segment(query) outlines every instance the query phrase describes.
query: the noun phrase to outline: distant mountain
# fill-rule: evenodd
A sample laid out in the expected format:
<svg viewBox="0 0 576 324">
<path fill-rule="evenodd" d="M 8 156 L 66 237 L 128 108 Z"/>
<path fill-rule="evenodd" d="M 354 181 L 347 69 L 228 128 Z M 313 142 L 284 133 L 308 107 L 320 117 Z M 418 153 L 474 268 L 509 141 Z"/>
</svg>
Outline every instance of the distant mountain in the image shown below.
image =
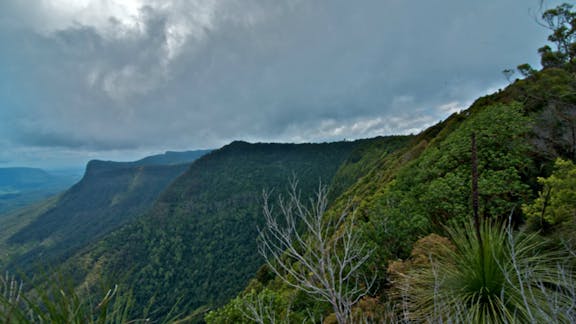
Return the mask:
<svg viewBox="0 0 576 324">
<path fill-rule="evenodd" d="M 54 177 L 52 176 L 44 170 L 36 168 L 16 167 L 11 167 L 9 168 L 0 168 L 0 188 L 12 187 L 17 188 L 27 188 L 43 184 L 54 180 Z"/>
<path fill-rule="evenodd" d="M 43 212 L 39 213 L 33 208 L 11 215 L 10 222 L 15 218 L 22 218 L 24 224 L 7 238 L 1 238 L 9 248 L 17 252 L 4 259 L 9 269 L 29 270 L 40 260 L 47 263 L 62 259 L 70 255 L 88 243 L 130 221 L 148 209 L 159 195 L 175 178 L 186 170 L 192 161 L 207 151 L 195 151 L 182 153 L 173 152 L 144 159 L 134 162 L 117 162 L 93 160 L 88 163 L 83 177 L 79 182 L 50 202 L 49 206 L 42 205 Z M 0 258 L 0 267 L 4 261 Z M 188 163 L 180 163 L 187 159 Z"/>
<path fill-rule="evenodd" d="M 204 306 L 220 305 L 240 290 L 262 262 L 256 249 L 257 227 L 262 224 L 261 207 L 263 189 L 272 190 L 274 196 L 284 191 L 292 177 L 297 177 L 302 196 L 308 196 L 316 190 L 320 182 L 329 184 L 343 162 L 347 160 L 356 148 L 367 142 L 379 141 L 382 148 L 387 141 L 397 146 L 398 138 L 380 138 L 370 140 L 317 144 L 253 144 L 237 141 L 200 158 L 163 193 L 155 205 L 140 219 L 105 237 L 82 254 L 68 261 L 74 275 L 84 277 L 87 284 L 99 277 L 110 277 L 132 287 L 138 304 L 143 305 L 154 296 L 159 303 L 157 312 L 161 313 L 181 299 L 193 309 Z"/>
<path fill-rule="evenodd" d="M 58 172 L 47 171 L 39 168 L 14 167 L 8 168 L 0 168 L 0 216 L 8 211 L 22 207 L 41 200 L 58 193 L 66 189 L 80 178 L 79 174 L 73 170 L 61 170 Z"/>
</svg>

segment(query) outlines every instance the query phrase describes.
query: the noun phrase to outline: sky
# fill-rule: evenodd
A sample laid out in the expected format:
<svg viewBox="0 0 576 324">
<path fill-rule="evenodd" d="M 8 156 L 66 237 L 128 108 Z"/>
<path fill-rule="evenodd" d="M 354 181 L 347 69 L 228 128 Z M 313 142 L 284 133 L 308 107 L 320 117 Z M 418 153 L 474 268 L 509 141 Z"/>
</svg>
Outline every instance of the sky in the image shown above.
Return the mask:
<svg viewBox="0 0 576 324">
<path fill-rule="evenodd" d="M 79 167 L 91 159 L 132 160 L 169 150 L 218 148 L 234 140 L 257 142 L 316 142 L 346 140 L 384 135 L 416 133 L 469 106 L 475 98 L 498 90 L 508 83 L 501 71 L 526 62 L 539 67 L 537 49 L 546 43 L 547 30 L 535 23 L 541 12 L 540 0 L 134 0 L 1 0 L 0 5 L 0 166 Z M 550 7 L 560 2 L 544 1 L 544 5 Z"/>
</svg>

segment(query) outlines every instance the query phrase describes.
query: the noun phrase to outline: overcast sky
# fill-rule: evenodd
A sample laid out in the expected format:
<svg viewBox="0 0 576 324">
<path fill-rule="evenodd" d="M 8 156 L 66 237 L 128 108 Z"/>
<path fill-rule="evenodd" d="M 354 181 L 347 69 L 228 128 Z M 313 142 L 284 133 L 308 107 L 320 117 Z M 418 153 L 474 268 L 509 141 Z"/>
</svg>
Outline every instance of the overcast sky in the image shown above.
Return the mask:
<svg viewBox="0 0 576 324">
<path fill-rule="evenodd" d="M 466 107 L 477 97 L 496 90 L 508 83 L 500 71 L 526 62 L 538 65 L 537 48 L 545 43 L 547 31 L 536 24 L 540 0 L 157 0 L 0 0 L 0 166 L 19 165 L 52 167 L 82 165 L 91 158 L 128 160 L 167 150 L 217 148 L 235 139 L 250 141 L 312 142 L 362 138 L 380 135 L 415 133 Z"/>
</svg>

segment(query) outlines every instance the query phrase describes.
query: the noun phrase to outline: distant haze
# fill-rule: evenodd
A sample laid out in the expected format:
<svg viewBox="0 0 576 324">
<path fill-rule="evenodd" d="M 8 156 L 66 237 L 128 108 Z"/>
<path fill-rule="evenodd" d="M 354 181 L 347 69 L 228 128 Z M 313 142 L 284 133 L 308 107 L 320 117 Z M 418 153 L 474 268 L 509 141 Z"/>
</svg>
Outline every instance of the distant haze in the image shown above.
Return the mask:
<svg viewBox="0 0 576 324">
<path fill-rule="evenodd" d="M 17 165 L 49 167 L 80 166 L 90 159 L 131 160 L 167 150 L 215 148 L 236 139 L 251 141 L 318 142 L 416 132 L 466 107 L 472 99 L 505 86 L 507 82 L 500 71 L 526 62 L 538 66 L 537 48 L 545 44 L 547 32 L 534 21 L 541 11 L 539 0 L 432 1 L 426 0 L 187 0 L 51 0 L 39 1 L 1 0 L 0 8 L 0 166 Z M 547 7 L 560 2 L 544 1 Z"/>
</svg>

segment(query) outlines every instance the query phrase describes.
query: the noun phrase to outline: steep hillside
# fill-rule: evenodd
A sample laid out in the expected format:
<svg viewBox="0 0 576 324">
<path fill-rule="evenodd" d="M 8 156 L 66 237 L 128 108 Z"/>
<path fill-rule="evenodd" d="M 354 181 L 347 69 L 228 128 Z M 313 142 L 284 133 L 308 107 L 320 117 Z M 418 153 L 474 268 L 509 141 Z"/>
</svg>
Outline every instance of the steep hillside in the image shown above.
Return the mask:
<svg viewBox="0 0 576 324">
<path fill-rule="evenodd" d="M 406 147 L 416 137 L 411 135 L 409 136 L 394 136 L 378 137 L 368 141 L 363 141 L 352 151 L 347 159 L 339 168 L 332 182 L 329 187 L 331 200 L 335 199 L 341 195 L 350 187 L 367 174 L 377 167 L 379 162 L 390 154 L 401 149 Z"/>
<path fill-rule="evenodd" d="M 0 221 L 0 268 L 4 270 L 5 266 L 12 258 L 14 256 L 22 254 L 34 248 L 36 244 L 33 242 L 26 244 L 9 244 L 7 240 L 22 228 L 33 221 L 38 217 L 52 208 L 58 203 L 58 196 L 54 196 L 49 198 L 28 206 L 5 213 Z"/>
<path fill-rule="evenodd" d="M 543 69 L 538 72 L 525 63 L 516 69 L 523 77 L 495 93 L 478 99 L 468 108 L 414 136 L 380 138 L 350 142 L 315 144 L 252 144 L 236 141 L 199 159 L 165 189 L 142 215 L 82 248 L 64 262 L 60 274 L 91 294 L 100 286 L 113 287 L 96 307 L 86 296 L 72 298 L 50 280 L 31 294 L 47 290 L 67 307 L 80 298 L 86 306 L 105 315 L 108 309 L 120 310 L 122 318 L 150 318 L 152 322 L 174 312 L 188 315 L 184 322 L 235 323 L 576 323 L 576 13 L 570 3 L 544 12 L 539 22 L 553 32 L 547 39 L 552 43 L 539 49 Z M 38 242 L 49 248 L 63 227 L 69 233 L 74 226 L 54 226 L 52 212 L 67 195 L 40 206 L 24 219 L 28 224 L 23 229 L 14 218 L 0 234 L 10 235 L 10 240 L 0 244 L 25 257 L 20 251 Z M 109 173 L 122 184 L 122 195 L 104 184 L 93 185 L 104 198 L 80 200 L 96 209 L 101 206 L 139 206 L 139 197 L 127 197 L 123 194 L 139 187 L 148 166 L 95 162 L 91 163 L 85 178 L 106 179 Z M 288 198 L 275 200 L 269 205 L 263 203 L 262 190 L 272 192 L 271 197 L 284 194 L 290 178 L 299 180 L 299 189 Z M 0 304 L 25 311 L 27 301 Z M 318 183 L 329 184 L 325 199 L 324 192 L 313 195 Z M 56 298 L 50 298 L 35 309 L 41 312 Z M 507 79 L 517 72 L 505 69 Z M 96 227 L 87 216 L 82 221 Z M 257 251 L 265 252 L 265 263 Z M 114 295 L 118 291 L 130 291 L 124 295 Z M 82 191 L 82 182 L 74 188 Z"/>
<path fill-rule="evenodd" d="M 161 192 L 179 175 L 189 167 L 189 163 L 171 164 L 181 162 L 183 155 L 173 154 L 176 158 L 173 162 L 169 157 L 158 160 L 168 165 L 151 165 L 152 160 L 144 160 L 132 162 L 89 161 L 84 176 L 80 181 L 58 197 L 51 200 L 48 206 L 42 205 L 42 213 L 32 208 L 14 213 L 6 218 L 6 222 L 20 222 L 20 228 L 8 237 L 0 237 L 12 251 L 18 251 L 9 257 L 1 259 L 8 269 L 29 271 L 36 266 L 40 266 L 60 260 L 70 255 L 88 243 L 132 220 L 150 207 Z M 205 151 L 184 155 L 192 159 L 205 153 Z"/>
<path fill-rule="evenodd" d="M 576 121 L 573 117 L 576 113 L 576 79 L 573 72 L 559 68 L 547 68 L 524 80 L 518 80 L 502 91 L 480 98 L 467 110 L 454 114 L 442 122 L 424 131 L 413 139 L 410 145 L 380 159 L 367 175 L 354 184 L 337 200 L 332 212 L 337 212 L 351 199 L 357 207 L 357 211 L 366 221 L 364 233 L 381 254 L 380 265 L 391 258 L 408 257 L 413 242 L 423 235 L 432 231 L 442 232 L 445 225 L 470 217 L 471 175 L 471 148 L 470 139 L 473 132 L 477 135 L 480 179 L 480 212 L 486 217 L 507 217 L 511 215 L 518 225 L 525 220 L 520 207 L 534 198 L 540 188 L 536 178 L 549 176 L 556 157 L 574 160 L 576 141 L 571 135 L 576 125 Z"/>
<path fill-rule="evenodd" d="M 480 98 L 467 110 L 454 114 L 444 121 L 424 131 L 413 139 L 404 147 L 390 154 L 384 154 L 368 163 L 356 167 L 370 170 L 345 191 L 336 186 L 332 191 L 344 193 L 335 200 L 328 214 L 340 214 L 348 205 L 354 208 L 358 222 L 354 231 L 373 252 L 363 271 L 365 275 L 376 273 L 378 281 L 372 294 L 379 298 L 366 301 L 372 306 L 367 314 L 391 311 L 384 306 L 391 282 L 387 276 L 389 262 L 399 259 L 411 259 L 413 243 L 431 233 L 446 235 L 446 226 L 460 224 L 472 218 L 471 197 L 471 138 L 474 133 L 478 144 L 479 202 L 481 217 L 489 219 L 511 219 L 517 227 L 527 221 L 521 207 L 531 203 L 542 188 L 536 179 L 550 176 L 556 157 L 574 161 L 576 118 L 576 80 L 574 72 L 567 68 L 547 68 L 523 80 L 518 80 L 502 91 Z M 239 309 L 256 301 L 269 304 L 260 311 L 275 313 L 276 318 L 289 318 L 300 321 L 311 314 L 328 314 L 326 306 L 303 293 L 294 290 L 259 272 L 241 295 L 230 304 L 209 316 L 211 323 L 234 323 L 246 321 Z M 563 242 L 571 242 L 573 235 L 564 224 L 556 226 L 556 233 L 564 233 Z M 543 224 L 530 224 L 537 227 Z"/>
<path fill-rule="evenodd" d="M 89 282 L 103 275 L 110 275 L 133 287 L 138 304 L 143 305 L 154 295 L 160 313 L 165 312 L 182 297 L 181 310 L 190 310 L 205 306 L 221 305 L 241 289 L 260 264 L 261 260 L 256 250 L 257 229 L 262 220 L 261 212 L 262 190 L 272 190 L 273 194 L 284 191 L 292 177 L 297 177 L 303 195 L 310 195 L 321 182 L 330 183 L 341 164 L 349 158 L 351 152 L 360 145 L 370 142 L 382 142 L 386 139 L 369 140 L 323 144 L 251 144 L 244 142 L 234 142 L 197 160 L 187 172 L 181 176 L 166 190 L 147 216 L 103 239 L 72 263 L 72 267 Z"/>
</svg>

